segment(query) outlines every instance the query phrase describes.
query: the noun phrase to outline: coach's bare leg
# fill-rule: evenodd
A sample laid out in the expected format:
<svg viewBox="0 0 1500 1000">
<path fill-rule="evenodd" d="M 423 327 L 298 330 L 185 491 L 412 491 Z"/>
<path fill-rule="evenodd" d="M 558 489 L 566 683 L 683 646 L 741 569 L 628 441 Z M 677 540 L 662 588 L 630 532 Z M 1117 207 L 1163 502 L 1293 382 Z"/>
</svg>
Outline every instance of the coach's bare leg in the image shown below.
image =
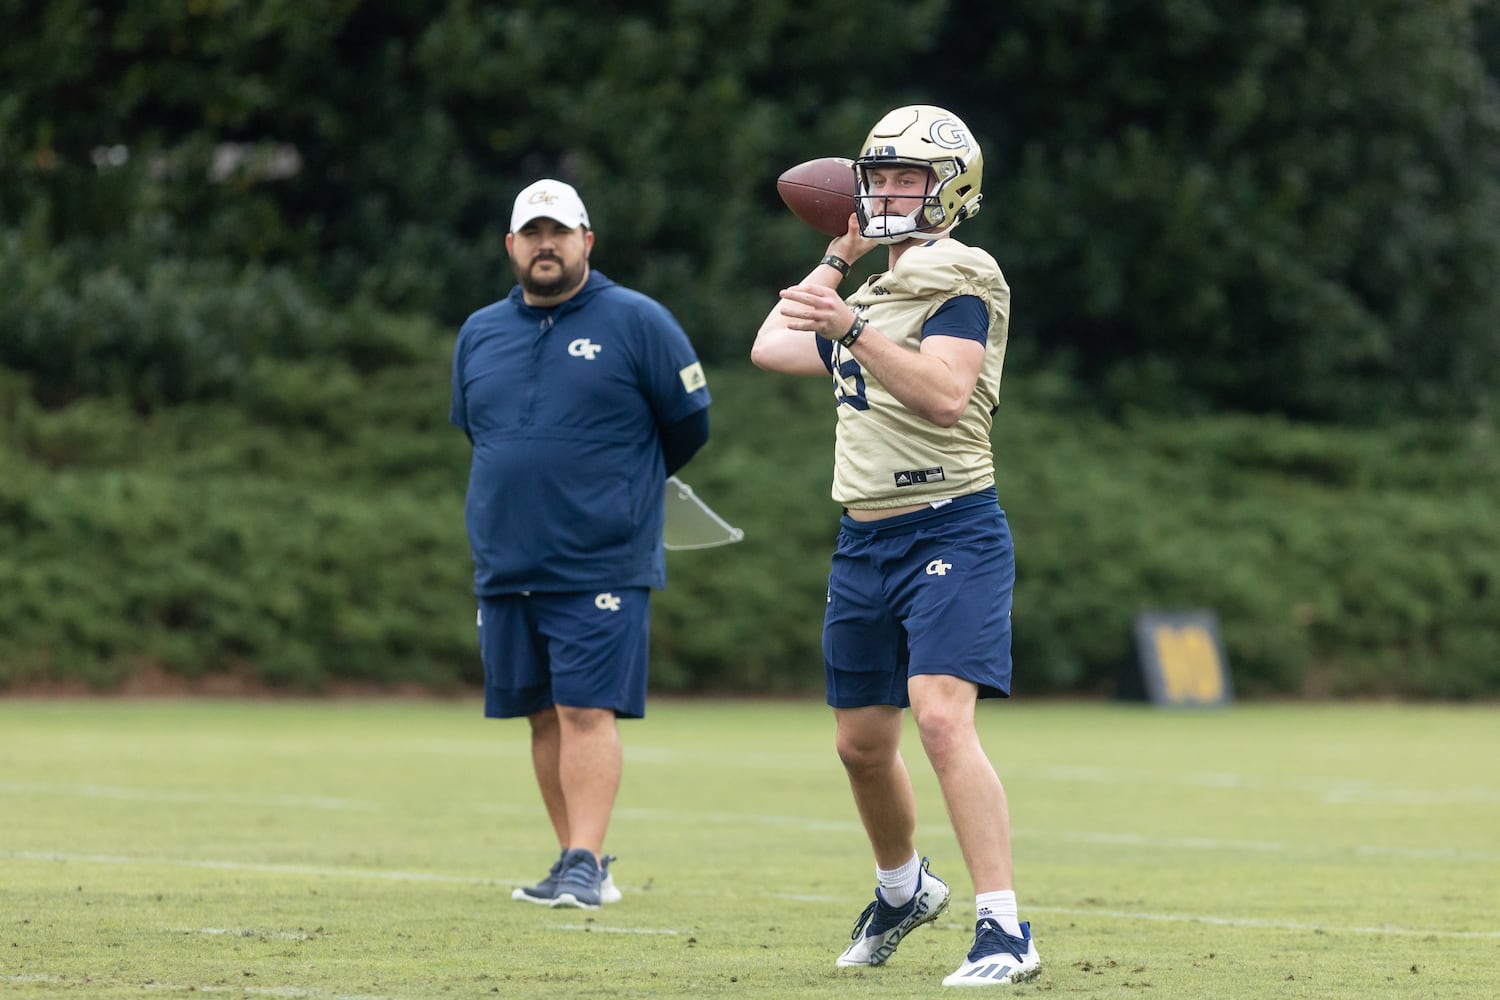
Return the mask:
<svg viewBox="0 0 1500 1000">
<path fill-rule="evenodd" d="M 877 866 L 883 869 L 895 869 L 907 863 L 915 854 L 915 798 L 909 773 L 898 749 L 905 712 L 892 706 L 872 706 L 856 709 L 835 709 L 837 751 L 848 777 L 855 802 L 874 854 Z"/>
<path fill-rule="evenodd" d="M 977 893 L 1014 889 L 1008 808 L 1002 783 L 980 743 L 974 721 L 977 687 L 971 682 L 947 675 L 916 675 L 909 678 L 908 689 L 921 740 L 940 783 L 949 816 Z"/>
<path fill-rule="evenodd" d="M 622 749 L 615 715 L 613 710 L 557 706 L 561 734 L 558 772 L 565 802 L 568 839 L 564 846 L 570 849 L 585 848 L 600 856 L 622 774 Z"/>
<path fill-rule="evenodd" d="M 549 707 L 529 716 L 531 731 L 531 757 L 538 786 L 550 821 L 558 838 L 560 850 L 568 848 L 569 834 L 566 804 L 559 769 L 561 731 L 556 709 Z"/>
</svg>

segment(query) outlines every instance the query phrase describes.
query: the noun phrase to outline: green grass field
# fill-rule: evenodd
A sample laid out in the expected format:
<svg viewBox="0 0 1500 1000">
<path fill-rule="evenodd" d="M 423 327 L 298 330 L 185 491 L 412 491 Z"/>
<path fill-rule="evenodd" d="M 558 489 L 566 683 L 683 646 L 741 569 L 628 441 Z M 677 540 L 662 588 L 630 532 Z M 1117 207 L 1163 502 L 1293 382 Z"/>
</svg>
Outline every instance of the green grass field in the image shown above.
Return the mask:
<svg viewBox="0 0 1500 1000">
<path fill-rule="evenodd" d="M 920 800 L 919 848 L 955 889 L 949 913 L 913 934 L 883 969 L 837 970 L 833 963 L 874 886 L 872 863 L 832 747 L 832 717 L 818 702 L 653 701 L 647 720 L 625 723 L 626 774 L 609 843 L 624 901 L 591 914 L 512 903 L 509 890 L 543 875 L 556 851 L 531 779 L 524 722 L 485 722 L 476 702 L 93 701 L 0 700 L 0 994 L 130 997 L 202 992 L 233 997 L 934 997 L 971 942 L 973 894 L 913 730 L 906 745 Z M 1045 967 L 1038 983 L 1008 988 L 1014 996 L 1088 998 L 1492 998 L 1500 994 L 1500 708 L 1245 705 L 1208 713 L 1018 701 L 981 707 L 982 733 L 1011 795 L 1021 915 L 1032 922 Z"/>
</svg>

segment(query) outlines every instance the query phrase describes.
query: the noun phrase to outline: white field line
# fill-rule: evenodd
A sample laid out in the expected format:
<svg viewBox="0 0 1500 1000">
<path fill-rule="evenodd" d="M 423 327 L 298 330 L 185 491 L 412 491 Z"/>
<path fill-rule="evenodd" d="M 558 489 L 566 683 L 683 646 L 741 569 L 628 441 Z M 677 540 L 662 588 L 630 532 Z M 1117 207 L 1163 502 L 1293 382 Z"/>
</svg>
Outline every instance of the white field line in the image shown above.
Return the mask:
<svg viewBox="0 0 1500 1000">
<path fill-rule="evenodd" d="M 160 789 L 90 784 L 56 784 L 0 781 L 0 793 L 23 794 L 39 796 L 69 796 L 92 799 L 187 804 L 218 804 L 284 808 L 299 808 L 336 811 L 382 811 L 385 806 L 372 801 L 309 795 L 255 795 L 238 793 L 208 792 L 192 789 Z"/>
<path fill-rule="evenodd" d="M 472 885 L 505 885 L 505 880 L 405 872 L 296 866 L 166 858 L 135 858 L 50 852 L 0 852 L 0 859 L 148 866 L 154 865 L 282 874 L 288 873 L 333 878 L 370 878 L 388 881 L 433 882 Z M 1347 926 L 1195 914 L 1178 914 L 1052 906 L 1028 904 L 1027 911 L 1122 921 L 1155 921 L 1208 924 L 1258 929 L 1465 939 L 1500 940 L 1500 930 L 1459 931 L 1391 926 Z M 562 925 L 563 929 L 598 933 L 679 934 L 673 929 L 613 928 L 584 925 Z M 843 902 L 842 898 L 765 893 L 760 898 L 809 903 Z M 205 928 L 198 933 L 242 933 Z M 689 890 L 694 895 L 715 895 L 708 890 Z"/>
<path fill-rule="evenodd" d="M 0 851 L 0 859 L 47 862 L 134 866 L 160 866 L 286 875 L 380 880 L 384 881 L 487 886 L 505 884 L 504 880 L 418 872 L 389 871 L 287 864 L 242 862 L 227 860 L 113 855 L 46 851 Z M 515 879 L 514 884 L 525 884 L 523 879 Z"/>
<path fill-rule="evenodd" d="M 220 928 L 181 929 L 176 933 L 253 938 L 265 938 L 270 937 L 292 940 L 311 940 L 321 935 L 302 933 L 267 931 L 261 931 L 249 928 L 240 929 Z M 554 929 L 598 933 L 676 936 L 682 932 L 675 929 L 630 927 L 615 927 L 586 924 L 558 924 Z"/>
<path fill-rule="evenodd" d="M 300 941 L 313 939 L 315 935 L 304 933 L 298 933 L 275 931 L 259 931 L 247 928 L 240 929 L 220 928 L 198 928 L 196 929 L 181 929 L 176 933 L 189 934 L 198 934 L 210 936 L 227 936 L 251 938 L 274 938 Z"/>
<path fill-rule="evenodd" d="M 674 929 L 626 927 L 616 927 L 597 925 L 573 924 L 555 924 L 555 929 L 593 933 L 616 934 L 657 935 L 678 936 L 681 932 Z"/>
<path fill-rule="evenodd" d="M 1418 805 L 1437 804 L 1500 805 L 1500 786 L 1394 788 L 1377 780 L 1284 775 L 1264 776 L 1227 772 L 1113 767 L 1091 765 L 1033 764 L 1006 769 L 1002 761 L 1001 777 L 1007 781 L 1019 779 L 1129 787 L 1134 786 L 1181 787 L 1307 794 L 1331 805 L 1371 804 Z M 825 754 L 759 752 L 750 754 L 722 755 L 707 749 L 694 754 L 693 761 L 704 762 L 721 758 L 727 766 L 766 770 L 827 768 L 837 782 L 843 779 L 831 752 Z M 645 765 L 671 765 L 685 760 L 680 750 L 628 745 L 624 750 L 626 762 Z"/>
<path fill-rule="evenodd" d="M 210 984 L 189 985 L 154 982 L 144 984 L 116 982 L 112 984 L 92 975 L 85 979 L 77 979 L 64 976 L 40 974 L 0 976 L 0 984 L 8 983 L 19 986 L 38 985 L 90 990 L 111 985 L 118 987 L 125 986 L 145 992 L 152 991 L 179 993 L 231 993 L 242 996 L 294 998 L 292 1000 L 391 1000 L 384 995 L 331 993 L 319 990 L 289 986 L 275 987 L 258 987 L 246 985 L 225 986 Z"/>
<path fill-rule="evenodd" d="M 1249 918 L 1233 918 L 1194 914 L 1156 913 L 1137 911 L 1098 910 L 1085 908 L 1044 906 L 1027 904 L 1025 908 L 1027 912 L 1039 912 L 1073 916 L 1103 918 L 1113 920 L 1194 923 L 1255 929 L 1289 930 L 1314 932 L 1494 940 L 1500 940 L 1500 930 L 1486 931 L 1452 931 L 1390 926 L 1342 926 Z"/>
<path fill-rule="evenodd" d="M 1473 862 L 1500 862 L 1500 851 L 1476 851 L 1445 846 L 1423 847 L 1397 847 L 1377 845 L 1299 845 L 1285 842 L 1195 837 L 1165 836 L 1112 833 L 1064 832 L 1053 834 L 1033 832 L 1028 835 L 1016 835 L 1016 839 L 1044 841 L 1054 839 L 1078 843 L 1112 844 L 1150 849 L 1181 849 L 1299 855 L 1348 853 L 1361 857 L 1383 857 L 1407 860 L 1435 860 Z"/>
<path fill-rule="evenodd" d="M 1117 845 L 1156 849 L 1224 850 L 1296 855 L 1349 853 L 1360 857 L 1485 862 L 1500 862 L 1500 852 L 1471 850 L 1444 846 L 1407 847 L 1361 844 L 1300 845 L 1286 842 L 1196 837 L 1170 837 L 1136 834 L 1030 830 L 1015 832 L 1016 839 Z M 255 807 L 367 812 L 385 812 L 388 806 L 376 801 L 315 796 L 255 795 L 83 784 L 77 785 L 13 782 L 0 782 L 0 792 L 192 805 L 215 803 L 246 805 Z M 614 811 L 617 818 L 654 822 L 671 822 L 792 829 L 813 832 L 859 834 L 862 829 L 857 821 L 759 813 L 634 808 L 622 807 Z M 476 803 L 472 810 L 487 815 L 533 815 L 538 807 L 533 803 Z M 924 828 L 940 834 L 947 827 Z M 297 873 L 296 866 L 287 866 L 287 873 Z M 1402 790 L 1386 790 L 1386 794 L 1397 794 Z"/>
<path fill-rule="evenodd" d="M 1374 804 L 1414 805 L 1458 804 L 1471 805 L 1500 805 L 1500 787 L 1394 788 L 1375 781 L 1281 776 L 1266 778 L 1226 772 L 1190 771 L 1167 771 L 1089 766 L 1042 765 L 1025 768 L 1026 779 L 1118 786 L 1166 786 L 1278 792 L 1293 791 L 1313 795 L 1328 805 Z"/>
<path fill-rule="evenodd" d="M 1433 805 L 1448 804 L 1478 806 L 1500 805 L 1500 787 L 1393 787 L 1376 781 L 1293 776 L 1264 777 L 1227 772 L 1158 770 L 1075 765 L 1031 765 L 1008 777 L 1044 781 L 1131 787 L 1183 787 L 1308 794 L 1329 805 Z M 193 802 L 300 807 L 317 809 L 375 811 L 383 806 L 367 800 L 311 795 L 257 795 L 176 789 L 156 789 L 88 784 L 54 784 L 34 782 L 0 781 L 0 792 L 40 795 L 72 795 L 89 798 L 171 802 Z M 809 767 L 807 754 L 760 754 L 732 758 L 737 766 L 774 770 Z M 625 755 L 628 762 L 646 765 L 670 764 L 682 760 L 679 752 L 646 747 L 626 748 Z"/>
<path fill-rule="evenodd" d="M 1362 857 L 1387 857 L 1408 860 L 1440 860 L 1474 862 L 1500 862 L 1500 851 L 1479 851 L 1443 846 L 1405 847 L 1362 844 L 1322 844 L 1302 845 L 1286 842 L 1200 837 L 1038 830 L 1013 831 L 1013 838 L 1022 841 L 1109 844 L 1153 850 L 1182 849 L 1298 855 L 1332 855 L 1351 854 Z M 615 810 L 615 816 L 647 822 L 669 822 L 782 828 L 861 835 L 864 830 L 856 820 L 825 820 L 803 817 L 750 813 L 621 808 Z M 477 807 L 482 811 L 506 815 L 535 814 L 536 805 L 496 804 Z M 950 828 L 943 825 L 919 825 L 919 832 L 940 835 Z"/>
</svg>

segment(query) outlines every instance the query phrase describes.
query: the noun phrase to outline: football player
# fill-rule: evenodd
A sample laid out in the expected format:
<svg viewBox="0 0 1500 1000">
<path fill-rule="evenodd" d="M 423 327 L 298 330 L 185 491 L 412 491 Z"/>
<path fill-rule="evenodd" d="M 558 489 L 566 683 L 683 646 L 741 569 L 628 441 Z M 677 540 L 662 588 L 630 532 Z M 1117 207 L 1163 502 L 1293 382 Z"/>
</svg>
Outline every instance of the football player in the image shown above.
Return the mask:
<svg viewBox="0 0 1500 1000">
<path fill-rule="evenodd" d="M 1013 882 L 1008 808 L 1003 786 L 976 733 L 976 701 L 1009 696 L 1014 548 L 996 487 L 989 432 L 998 403 L 1010 308 L 1009 287 L 992 255 L 954 239 L 953 231 L 981 207 L 982 155 L 972 133 L 954 113 L 920 104 L 892 110 L 873 127 L 855 160 L 856 197 L 846 233 L 831 240 L 826 255 L 801 282 L 783 290 L 758 331 L 750 356 L 757 366 L 774 372 L 830 377 L 838 405 L 832 496 L 844 508 L 829 578 L 822 643 L 827 697 L 836 717 L 836 745 L 873 852 L 878 885 L 837 965 L 878 966 L 887 961 L 907 932 L 938 917 L 949 902 L 949 888 L 916 850 L 914 789 L 899 747 L 905 709 L 910 708 L 941 791 L 976 894 L 976 932 L 972 949 L 944 986 L 991 986 L 1035 979 L 1041 964 L 1027 924 L 1020 922 Z M 837 290 L 853 263 L 883 245 L 888 265 L 844 297 Z"/>
</svg>

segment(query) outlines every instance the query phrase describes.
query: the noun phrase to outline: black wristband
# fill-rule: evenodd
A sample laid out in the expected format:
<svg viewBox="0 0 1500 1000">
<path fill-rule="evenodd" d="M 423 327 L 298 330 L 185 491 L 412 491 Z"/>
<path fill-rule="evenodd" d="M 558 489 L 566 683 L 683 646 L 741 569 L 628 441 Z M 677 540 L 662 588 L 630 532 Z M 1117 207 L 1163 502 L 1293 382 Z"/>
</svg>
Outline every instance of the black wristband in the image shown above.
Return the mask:
<svg viewBox="0 0 1500 1000">
<path fill-rule="evenodd" d="M 841 345 L 846 348 L 852 348 L 853 344 L 858 340 L 864 329 L 868 321 L 862 316 L 856 316 L 848 332 L 838 340 Z"/>
<path fill-rule="evenodd" d="M 830 254 L 821 259 L 820 263 L 834 268 L 843 276 L 847 276 L 850 269 L 850 264 L 846 261 L 834 255 Z"/>
</svg>

